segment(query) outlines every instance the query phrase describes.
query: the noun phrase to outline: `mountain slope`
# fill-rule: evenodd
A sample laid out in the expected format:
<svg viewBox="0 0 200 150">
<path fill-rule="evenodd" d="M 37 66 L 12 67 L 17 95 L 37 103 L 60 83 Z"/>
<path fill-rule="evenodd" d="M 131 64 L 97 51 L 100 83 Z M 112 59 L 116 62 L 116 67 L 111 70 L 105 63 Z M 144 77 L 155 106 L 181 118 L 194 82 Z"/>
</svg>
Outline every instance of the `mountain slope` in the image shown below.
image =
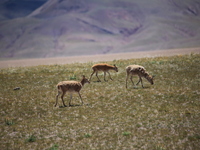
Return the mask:
<svg viewBox="0 0 200 150">
<path fill-rule="evenodd" d="M 112 0 L 108 1 L 104 0 L 100 1 L 88 0 L 77 1 L 79 0 L 48 0 L 47 2 L 41 5 L 30 13 L 25 15 L 27 17 L 16 18 L 0 21 L 0 44 L 1 58 L 32 58 L 45 57 L 68 56 L 77 55 L 100 54 L 137 51 L 143 51 L 161 49 L 178 48 L 193 47 L 200 46 L 200 3 L 196 0 L 187 0 L 183 2 L 179 0 L 168 0 L 164 1 L 156 0 L 149 2 L 138 0 L 133 1 L 129 0 Z"/>
</svg>

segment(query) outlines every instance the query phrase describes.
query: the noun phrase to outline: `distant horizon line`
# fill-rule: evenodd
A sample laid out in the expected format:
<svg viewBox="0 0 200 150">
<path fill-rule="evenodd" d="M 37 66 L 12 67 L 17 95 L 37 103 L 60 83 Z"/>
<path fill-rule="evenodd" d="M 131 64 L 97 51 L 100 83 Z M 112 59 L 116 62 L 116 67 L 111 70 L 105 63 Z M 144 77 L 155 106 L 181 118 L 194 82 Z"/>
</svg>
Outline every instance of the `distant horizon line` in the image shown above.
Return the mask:
<svg viewBox="0 0 200 150">
<path fill-rule="evenodd" d="M 29 58 L 10 60 L 0 60 L 0 69 L 4 68 L 17 67 L 22 67 L 35 66 L 44 65 L 65 64 L 80 63 L 95 62 L 106 61 L 110 61 L 124 59 L 144 58 L 149 57 L 158 57 L 167 56 L 182 55 L 194 53 L 199 54 L 200 52 L 200 47 L 194 47 L 190 48 L 182 48 L 158 50 L 140 51 L 132 52 L 114 53 L 106 54 L 86 55 L 58 57 L 40 58 L 33 58 L 27 59 Z"/>
</svg>

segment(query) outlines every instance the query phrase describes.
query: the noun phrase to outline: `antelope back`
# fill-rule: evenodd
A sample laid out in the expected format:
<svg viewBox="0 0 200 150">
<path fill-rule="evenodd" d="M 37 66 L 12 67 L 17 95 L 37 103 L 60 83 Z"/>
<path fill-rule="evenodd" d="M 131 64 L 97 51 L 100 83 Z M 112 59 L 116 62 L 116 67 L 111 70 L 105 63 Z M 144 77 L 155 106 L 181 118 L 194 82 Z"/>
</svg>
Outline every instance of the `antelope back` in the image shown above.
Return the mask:
<svg viewBox="0 0 200 150">
<path fill-rule="evenodd" d="M 59 91 L 60 90 L 63 92 L 76 92 L 80 91 L 81 87 L 82 89 L 82 84 L 80 82 L 74 81 L 64 81 L 60 82 L 57 86 Z"/>
<path fill-rule="evenodd" d="M 132 73 L 130 74 L 135 75 L 144 76 L 146 72 L 145 68 L 141 66 L 137 65 L 131 65 L 126 68 L 127 70 L 127 72 Z"/>
</svg>

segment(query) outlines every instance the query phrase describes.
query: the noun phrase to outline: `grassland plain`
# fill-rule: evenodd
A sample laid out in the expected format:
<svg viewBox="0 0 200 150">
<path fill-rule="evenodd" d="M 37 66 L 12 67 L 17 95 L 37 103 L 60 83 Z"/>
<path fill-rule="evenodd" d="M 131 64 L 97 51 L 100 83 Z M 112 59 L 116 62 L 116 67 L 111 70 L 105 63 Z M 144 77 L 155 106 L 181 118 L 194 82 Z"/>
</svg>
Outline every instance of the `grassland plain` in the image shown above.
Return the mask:
<svg viewBox="0 0 200 150">
<path fill-rule="evenodd" d="M 0 113 L 1 117 L 0 122 L 0 149 L 5 150 L 5 149 L 14 150 L 19 149 L 23 150 L 32 149 L 59 149 L 63 150 L 68 149 L 148 149 L 163 150 L 180 149 L 195 150 L 200 149 L 200 69 L 200 54 L 191 54 L 189 55 L 180 55 L 169 57 L 143 58 L 139 59 L 116 60 L 106 63 L 118 65 L 119 73 L 111 72 L 114 81 L 103 82 L 95 82 L 97 77 L 93 77 L 91 84 L 86 84 L 83 88 L 81 92 L 85 104 L 82 107 L 78 95 L 74 94 L 72 102 L 75 107 L 54 107 L 56 93 L 56 84 L 60 81 L 73 79 L 80 80 L 82 75 L 89 77 L 92 71 L 91 68 L 94 62 L 84 63 L 77 63 L 62 65 L 44 65 L 33 67 L 24 67 L 0 69 Z M 156 75 L 155 84 L 151 85 L 144 79 L 144 88 L 139 85 L 134 87 L 129 80 L 128 89 L 125 89 L 125 77 L 126 79 L 125 67 L 131 64 L 136 64 L 143 65 L 151 75 Z M 69 99 L 69 94 L 64 97 L 66 104 Z M 103 80 L 103 73 L 98 76 Z M 17 87 L 21 88 L 18 90 L 12 90 Z M 62 106 L 61 99 L 58 104 Z M 134 81 L 138 80 L 135 76 Z"/>
</svg>

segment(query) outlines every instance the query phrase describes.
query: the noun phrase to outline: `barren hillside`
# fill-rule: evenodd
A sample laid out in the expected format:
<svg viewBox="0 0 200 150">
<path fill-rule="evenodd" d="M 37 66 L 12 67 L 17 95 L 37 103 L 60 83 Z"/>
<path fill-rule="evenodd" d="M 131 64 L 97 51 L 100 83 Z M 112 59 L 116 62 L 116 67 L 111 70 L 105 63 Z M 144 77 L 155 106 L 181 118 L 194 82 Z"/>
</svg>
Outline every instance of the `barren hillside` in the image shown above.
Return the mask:
<svg viewBox="0 0 200 150">
<path fill-rule="evenodd" d="M 139 0 L 103 0 L 99 1 L 87 0 L 39 0 L 35 1 L 31 0 L 5 0 L 0 3 L 0 59 L 38 58 L 73 56 L 120 53 L 129 52 L 144 51 L 166 49 L 200 47 L 200 2 L 197 0 L 185 0 L 184 2 L 180 0 L 153 0 L 149 1 Z"/>
</svg>

